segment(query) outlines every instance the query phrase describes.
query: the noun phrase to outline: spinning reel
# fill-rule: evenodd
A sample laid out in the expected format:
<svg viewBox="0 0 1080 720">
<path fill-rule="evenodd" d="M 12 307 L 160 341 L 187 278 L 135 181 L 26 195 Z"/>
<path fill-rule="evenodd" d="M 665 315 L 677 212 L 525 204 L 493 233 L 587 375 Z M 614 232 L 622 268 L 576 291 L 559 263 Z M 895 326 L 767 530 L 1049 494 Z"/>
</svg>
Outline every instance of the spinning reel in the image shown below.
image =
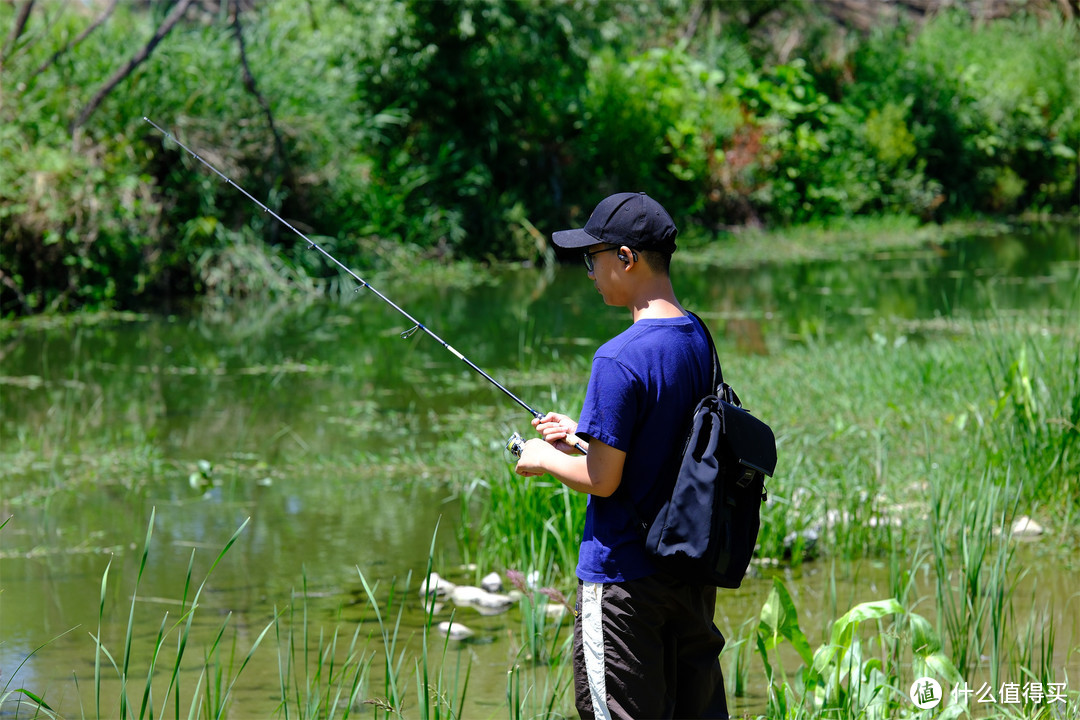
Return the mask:
<svg viewBox="0 0 1080 720">
<path fill-rule="evenodd" d="M 524 447 L 525 441 L 519 433 L 514 432 L 507 441 L 505 447 L 516 457 L 520 458 L 522 452 Z"/>
</svg>

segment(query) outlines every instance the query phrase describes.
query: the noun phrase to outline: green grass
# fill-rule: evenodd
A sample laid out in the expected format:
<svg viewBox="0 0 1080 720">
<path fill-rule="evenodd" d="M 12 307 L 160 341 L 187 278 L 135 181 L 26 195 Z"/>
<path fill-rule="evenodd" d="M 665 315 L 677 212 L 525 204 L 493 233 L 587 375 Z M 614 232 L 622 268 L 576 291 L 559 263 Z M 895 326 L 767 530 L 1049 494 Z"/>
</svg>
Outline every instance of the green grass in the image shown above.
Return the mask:
<svg viewBox="0 0 1080 720">
<path fill-rule="evenodd" d="M 374 653 L 368 649 L 363 624 L 357 624 L 350 635 L 348 627 L 341 623 L 329 631 L 319 626 L 317 641 L 309 635 L 315 628 L 309 614 L 307 584 L 305 577 L 298 602 L 288 604 L 287 613 L 279 614 L 274 624 L 278 649 L 280 716 L 288 720 L 295 718 L 299 720 L 345 718 L 365 700 L 363 693 L 368 685 Z"/>
<path fill-rule="evenodd" d="M 1027 619 L 1014 615 L 1014 589 L 1018 573 L 1012 544 L 1001 531 L 1018 493 L 996 488 L 993 476 L 966 476 L 952 488 L 929 487 L 932 547 L 907 556 L 903 548 L 893 548 L 890 595 L 840 611 L 817 646 L 800 624 L 798 607 L 779 574 L 755 621 L 724 652 L 728 681 L 735 701 L 751 686 L 768 685 L 768 717 L 805 718 L 916 718 L 905 692 L 915 678 L 930 675 L 947 688 L 985 677 L 993 684 L 1030 679 L 1044 684 L 1067 681 L 1055 660 L 1056 631 L 1051 617 L 1034 611 Z M 211 639 L 192 644 L 191 629 L 210 575 L 244 530 L 246 522 L 228 540 L 197 587 L 189 564 L 177 618 L 165 613 L 151 645 L 133 643 L 132 632 L 140 582 L 152 545 L 154 516 L 152 512 L 131 596 L 127 634 L 119 648 L 107 648 L 99 626 L 108 611 L 109 569 L 102 575 L 98 633 L 93 635 L 94 675 L 92 706 L 96 717 L 144 718 L 229 718 L 233 694 L 254 654 L 275 652 L 265 640 L 276 638 L 280 696 L 276 716 L 288 718 L 347 718 L 354 714 L 388 718 L 461 718 L 471 670 L 465 653 L 451 659 L 449 640 L 434 635 L 434 604 L 427 604 L 418 644 L 402 624 L 411 582 L 385 592 L 359 572 L 370 619 L 357 622 L 336 618 L 327 625 L 309 612 L 307 585 L 242 649 L 226 618 Z M 505 717 L 562 719 L 570 684 L 568 619 L 549 621 L 543 606 L 557 599 L 557 592 L 529 589 L 525 592 L 516 644 L 506 675 Z M 55 717 L 46 700 L 29 688 L 5 689 L 0 694 L 5 701 L 21 694 L 25 717 Z M 994 708 L 993 718 L 1044 710 L 1030 702 L 1026 706 Z M 195 673 L 179 671 L 186 655 L 201 657 Z M 919 606 L 933 608 L 932 616 L 913 612 Z M 119 683 L 102 682 L 110 672 Z M 961 708 L 942 717 L 961 717 Z M 153 696 L 165 681 L 163 696 Z"/>
<path fill-rule="evenodd" d="M 415 684 L 415 710 L 409 707 L 409 667 L 407 650 L 403 647 L 407 639 L 402 634 L 403 603 L 398 605 L 396 616 L 391 617 L 386 611 L 393 611 L 397 594 L 392 590 L 384 609 L 376 592 L 378 586 L 371 584 L 361 572 L 360 577 L 366 596 L 375 615 L 381 648 L 383 679 L 382 692 L 364 702 L 375 708 L 376 714 L 387 718 L 409 716 L 416 716 L 428 720 L 458 717 L 467 687 L 469 669 L 465 668 L 463 678 L 460 666 L 448 669 L 446 660 L 450 644 L 449 635 L 443 639 L 441 653 L 435 656 L 436 647 L 431 644 L 434 613 L 434 598 L 430 598 L 421 635 L 421 648 L 412 661 Z M 435 669 L 436 656 L 441 661 Z M 429 558 L 428 572 L 432 566 Z"/>
<path fill-rule="evenodd" d="M 439 638 L 434 628 L 434 599 L 427 606 L 418 646 L 403 630 L 404 596 L 410 591 L 408 579 L 400 592 L 393 588 L 386 596 L 361 571 L 358 576 L 374 619 L 373 626 L 341 620 L 328 629 L 309 610 L 306 580 L 301 591 L 260 630 L 247 648 L 238 648 L 238 632 L 230 628 L 230 612 L 206 641 L 194 642 L 193 625 L 204 610 L 199 602 L 214 570 L 247 527 L 248 520 L 239 527 L 217 555 L 198 587 L 193 576 L 195 552 L 191 558 L 175 618 L 166 612 L 149 647 L 133 638 L 140 598 L 139 588 L 151 549 L 156 512 L 151 513 L 134 583 L 130 588 L 127 630 L 120 647 L 109 647 L 104 638 L 105 617 L 113 612 L 109 603 L 111 562 L 102 573 L 97 632 L 91 634 L 93 663 L 92 699 L 82 698 L 82 715 L 101 718 L 235 718 L 234 693 L 248 664 L 256 654 L 274 652 L 265 641 L 274 637 L 278 645 L 279 700 L 274 717 L 327 720 L 357 716 L 435 720 L 460 717 L 468 686 L 470 665 L 449 662 L 450 638 Z M 32 688 L 12 688 L 0 685 L 0 704 L 18 706 L 18 717 L 63 718 Z M 565 688 L 539 698 L 531 692 L 535 672 L 526 672 L 530 691 L 517 700 L 519 708 L 557 702 Z M 19 663 L 16 672 L 37 653 L 40 647 Z M 428 571 L 436 547 L 433 536 Z M 514 666 L 510 675 L 520 675 L 520 666 Z M 535 641 L 523 634 L 523 645 Z M 554 654 L 559 666 L 563 655 Z M 81 693 L 79 676 L 74 681 Z"/>
<path fill-rule="evenodd" d="M 477 578 L 491 569 L 516 571 L 526 574 L 539 572 L 541 584 L 568 583 L 577 559 L 577 539 L 584 522 L 585 498 L 550 478 L 523 478 L 509 469 L 489 480 L 479 479 L 465 487 L 461 495 L 462 518 L 458 524 L 458 540 L 465 562 L 477 566 Z"/>
<path fill-rule="evenodd" d="M 108 596 L 109 565 L 102 576 L 98 631 L 94 637 L 94 697 L 95 717 L 104 717 L 101 704 L 108 699 L 103 689 L 103 673 L 111 669 L 119 681 L 118 717 L 122 719 L 164 716 L 171 707 L 173 718 L 226 718 L 232 691 L 239 676 L 272 627 L 268 625 L 261 631 L 237 667 L 234 643 L 230 650 L 224 641 L 230 617 L 221 624 L 213 641 L 200 649 L 204 659 L 185 711 L 183 707 L 181 666 L 187 652 L 194 617 L 209 576 L 243 531 L 247 521 L 239 527 L 214 560 L 203 582 L 195 589 L 192 578 L 195 555 L 193 551 L 184 583 L 180 615 L 171 622 L 167 612 L 163 617 L 149 658 L 133 652 L 133 634 L 139 585 L 146 567 L 153 533 L 155 513 L 151 512 L 135 585 L 132 589 L 126 636 L 119 655 L 109 649 L 104 642 L 102 632 Z M 171 663 L 165 670 L 167 684 L 157 714 L 154 709 L 153 684 L 159 673 L 159 659 Z M 141 685 L 133 666 L 133 659 L 136 665 L 146 663 L 146 676 Z M 176 644 L 175 650 L 170 652 L 165 645 L 174 636 Z"/>
<path fill-rule="evenodd" d="M 925 251 L 928 244 L 944 244 L 956 238 L 974 234 L 990 235 L 1007 231 L 1007 224 L 999 220 L 975 221 L 952 221 L 942 225 L 926 224 L 913 217 L 900 215 L 827 218 L 821 221 L 776 230 L 745 227 L 715 238 L 702 235 L 692 235 L 679 243 L 690 251 L 676 254 L 672 263 L 713 263 L 728 269 L 771 263 L 781 259 L 785 262 L 801 262 L 865 254 L 868 250 L 887 252 L 910 250 Z"/>
<path fill-rule="evenodd" d="M 756 633 L 742 633 L 734 647 L 725 650 L 735 697 L 759 667 L 769 685 L 768 717 L 801 718 L 924 718 L 906 696 L 915 679 L 931 676 L 943 686 L 946 701 L 933 717 L 1074 717 L 1079 693 L 1068 689 L 1069 675 L 1054 653 L 1057 636 L 1053 615 L 1032 603 L 1029 617 L 1017 616 L 1014 590 L 1026 571 L 1016 563 L 1015 542 L 1009 538 L 1004 520 L 1013 510 L 1019 493 L 996 485 L 990 475 L 964 477 L 956 485 L 929 488 L 932 510 L 929 549 L 917 549 L 910 558 L 902 547 L 893 552 L 891 597 L 855 605 L 830 625 L 817 649 L 799 624 L 799 611 L 780 575 L 758 617 Z M 1035 684 L 1046 689 L 1056 682 L 1066 689 L 1070 705 L 1055 710 L 1039 700 L 1023 698 L 1015 704 L 980 705 L 970 698 L 953 703 L 949 692 L 954 688 L 979 687 L 985 681 L 997 694 L 1004 683 Z M 746 657 L 745 647 L 756 640 L 759 663 L 756 667 Z M 932 614 L 915 613 L 915 606 L 932 608 Z"/>
</svg>

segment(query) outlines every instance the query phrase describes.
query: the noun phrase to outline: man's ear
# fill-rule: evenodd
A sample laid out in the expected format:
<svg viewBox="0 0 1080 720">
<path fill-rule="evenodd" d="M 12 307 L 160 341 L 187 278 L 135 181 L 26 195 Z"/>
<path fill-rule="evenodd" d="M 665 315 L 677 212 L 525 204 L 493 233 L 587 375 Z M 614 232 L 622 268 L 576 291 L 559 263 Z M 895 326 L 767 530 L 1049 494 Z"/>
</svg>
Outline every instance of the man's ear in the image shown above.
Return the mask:
<svg viewBox="0 0 1080 720">
<path fill-rule="evenodd" d="M 628 265 L 630 261 L 628 257 L 632 257 L 634 262 L 637 262 L 639 259 L 636 251 L 624 245 L 619 250 L 617 254 L 618 259 Z"/>
</svg>

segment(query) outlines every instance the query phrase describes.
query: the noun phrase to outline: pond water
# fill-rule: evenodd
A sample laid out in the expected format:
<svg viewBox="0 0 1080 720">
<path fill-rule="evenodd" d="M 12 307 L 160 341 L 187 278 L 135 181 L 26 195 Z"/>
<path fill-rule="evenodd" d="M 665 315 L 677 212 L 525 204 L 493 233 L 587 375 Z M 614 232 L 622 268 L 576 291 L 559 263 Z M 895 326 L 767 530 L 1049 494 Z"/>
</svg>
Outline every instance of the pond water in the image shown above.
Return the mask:
<svg viewBox="0 0 1080 720">
<path fill-rule="evenodd" d="M 413 603 L 433 545 L 437 570 L 455 568 L 461 561 L 454 528 L 463 516 L 450 489 L 506 466 L 502 445 L 511 430 L 526 430 L 530 416 L 421 332 L 403 340 L 410 323 L 368 292 L 298 308 L 287 303 L 199 317 L 156 316 L 7 326 L 0 334 L 0 522 L 11 518 L 0 531 L 0 690 L 29 687 L 68 717 L 90 715 L 100 606 L 101 642 L 115 654 L 122 651 L 144 539 L 153 512 L 153 539 L 138 590 L 132 643 L 149 648 L 166 613 L 178 618 L 190 559 L 196 588 L 235 530 L 249 522 L 205 584 L 194 637 L 211 639 L 226 619 L 242 656 L 275 615 L 306 589 L 312 619 L 350 635 L 358 620 L 372 620 L 359 575 L 379 584 L 382 597 L 395 585 Z M 722 357 L 735 366 L 741 354 L 775 352 L 787 343 L 833 343 L 866 336 L 930 333 L 994 307 L 996 313 L 1054 311 L 1076 301 L 1080 248 L 1075 227 L 1042 226 L 936 246 L 802 263 L 774 262 L 735 270 L 680 261 L 673 268 L 681 301 L 710 321 Z M 426 283 L 378 288 L 535 408 L 561 407 L 551 379 L 567 371 L 585 379 L 595 345 L 626 325 L 624 312 L 603 307 L 582 267 L 573 264 L 551 269 L 506 269 L 467 289 Z M 502 706 L 519 618 L 517 611 L 495 616 L 461 615 L 480 638 L 450 651 L 472 662 L 466 717 L 495 717 Z M 787 578 L 810 627 L 871 588 L 888 593 L 888 570 L 871 562 L 834 571 L 811 564 Z M 279 682 L 277 640 L 271 637 L 243 674 L 229 718 L 272 715 Z M 722 597 L 716 620 L 729 636 L 758 611 L 771 585 L 766 576 Z M 490 448 L 488 466 L 462 466 L 452 447 Z M 753 692 L 736 706 L 740 712 L 763 709 L 764 696 Z M 419 632 L 416 608 L 405 619 L 403 633 Z M 1063 603 L 1077 578 L 1058 575 Z M 139 697 L 147 669 L 135 671 Z M 201 666 L 201 644 L 192 651 Z"/>
</svg>

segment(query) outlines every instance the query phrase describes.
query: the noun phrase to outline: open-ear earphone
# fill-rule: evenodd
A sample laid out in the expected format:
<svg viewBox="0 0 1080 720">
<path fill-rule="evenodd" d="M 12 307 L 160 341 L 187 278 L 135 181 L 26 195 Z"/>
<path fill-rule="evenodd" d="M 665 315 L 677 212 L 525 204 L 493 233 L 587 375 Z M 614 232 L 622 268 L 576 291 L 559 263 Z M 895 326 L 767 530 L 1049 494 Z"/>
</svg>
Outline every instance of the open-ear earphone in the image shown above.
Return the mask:
<svg viewBox="0 0 1080 720">
<path fill-rule="evenodd" d="M 619 260 L 625 263 L 629 263 L 627 258 L 626 255 L 620 252 L 617 256 Z M 636 263 L 638 260 L 638 256 L 635 250 L 631 249 L 631 256 Z"/>
</svg>

